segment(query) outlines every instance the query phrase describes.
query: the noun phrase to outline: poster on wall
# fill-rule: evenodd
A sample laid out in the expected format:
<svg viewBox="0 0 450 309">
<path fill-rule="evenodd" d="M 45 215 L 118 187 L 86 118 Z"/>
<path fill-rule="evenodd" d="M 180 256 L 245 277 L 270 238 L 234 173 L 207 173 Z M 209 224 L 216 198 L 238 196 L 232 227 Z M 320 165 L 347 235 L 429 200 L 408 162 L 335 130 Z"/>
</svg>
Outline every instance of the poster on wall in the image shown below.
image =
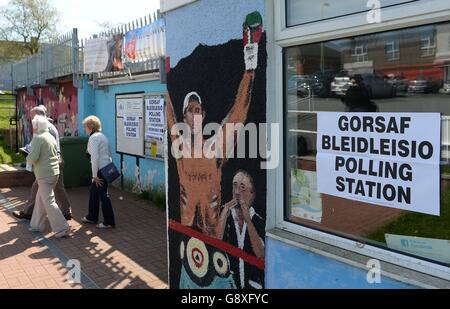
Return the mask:
<svg viewBox="0 0 450 309">
<path fill-rule="evenodd" d="M 152 139 L 163 140 L 166 125 L 164 109 L 165 109 L 165 102 L 164 97 L 160 96 L 145 96 L 146 116 L 146 139 Z"/>
<path fill-rule="evenodd" d="M 130 117 L 125 115 L 124 120 L 124 137 L 127 138 L 138 139 L 140 138 L 139 131 L 140 131 L 139 127 L 140 123 L 139 122 L 139 118 L 135 116 Z"/>
<path fill-rule="evenodd" d="M 109 55 L 108 64 L 106 70 L 108 72 L 113 72 L 122 71 L 124 68 L 122 57 L 123 53 L 123 45 L 124 35 L 122 34 L 114 34 L 108 41 L 108 49 Z"/>
<path fill-rule="evenodd" d="M 122 96 L 117 98 L 117 116 L 120 117 L 142 117 L 143 112 L 142 111 L 143 106 L 142 101 L 142 95 L 137 95 L 135 96 Z"/>
<path fill-rule="evenodd" d="M 83 62 L 84 68 L 84 73 L 86 74 L 121 71 L 124 69 L 122 58 L 123 35 L 117 34 L 111 37 L 97 38 L 88 40 L 84 48 L 84 58 Z"/>
<path fill-rule="evenodd" d="M 318 116 L 317 164 L 318 180 L 318 191 L 321 193 L 376 205 L 438 216 L 440 215 L 440 172 L 441 118 L 439 113 L 356 113 L 343 113 L 321 112 Z"/>
<path fill-rule="evenodd" d="M 143 61 L 150 59 L 156 59 L 160 57 L 164 57 L 166 55 L 165 50 L 165 28 L 164 19 L 159 19 L 150 24 L 140 28 L 129 31 L 125 34 L 125 62 Z"/>
<path fill-rule="evenodd" d="M 266 39 L 260 12 L 244 12 L 233 20 L 239 26 L 243 25 L 242 37 L 220 45 L 210 46 L 200 44 L 168 72 L 168 94 L 166 103 L 168 156 L 168 188 L 170 284 L 172 289 L 261 289 L 265 287 L 265 244 L 267 175 L 265 170 L 261 168 L 262 158 L 233 157 L 229 154 L 238 147 L 230 138 L 221 137 L 219 131 L 206 133 L 199 129 L 213 122 L 223 129 L 230 123 L 253 123 L 258 128 L 259 124 L 266 123 L 266 72 L 267 64 Z M 204 152 L 193 156 L 192 143 Z M 248 139 L 244 142 L 248 148 L 250 144 Z M 185 128 L 182 133 L 176 128 Z M 219 29 L 208 29 L 219 33 Z M 195 126 L 195 117 L 199 123 Z"/>
<path fill-rule="evenodd" d="M 139 29 L 135 29 L 127 32 L 125 35 L 125 61 L 128 62 L 132 62 L 137 60 L 136 51 L 136 45 L 137 41 L 140 36 L 141 32 L 141 31 L 140 27 Z"/>
<path fill-rule="evenodd" d="M 415 237 L 400 235 L 386 234 L 385 237 L 388 248 L 408 253 L 437 261 L 448 264 L 450 263 L 450 241 L 442 239 L 433 239 L 429 238 Z"/>
<path fill-rule="evenodd" d="M 322 223 L 322 199 L 320 193 L 317 192 L 317 176 L 315 172 L 303 170 L 295 169 L 291 171 L 291 215 L 296 218 L 312 221 L 319 223 Z"/>
<path fill-rule="evenodd" d="M 87 41 L 84 49 L 84 73 L 89 74 L 103 72 L 107 69 L 109 57 L 108 42 L 108 38 L 98 38 L 96 39 L 92 39 Z"/>
<path fill-rule="evenodd" d="M 149 94 L 144 97 L 145 105 L 145 157 L 153 158 L 164 159 L 164 141 L 166 125 L 165 108 L 165 95 L 157 94 L 153 95 Z"/>
<path fill-rule="evenodd" d="M 120 95 L 116 97 L 116 132 L 117 144 L 116 142 L 117 152 L 119 153 L 142 157 L 144 156 L 144 108 L 143 97 L 142 93 L 137 95 Z"/>
</svg>

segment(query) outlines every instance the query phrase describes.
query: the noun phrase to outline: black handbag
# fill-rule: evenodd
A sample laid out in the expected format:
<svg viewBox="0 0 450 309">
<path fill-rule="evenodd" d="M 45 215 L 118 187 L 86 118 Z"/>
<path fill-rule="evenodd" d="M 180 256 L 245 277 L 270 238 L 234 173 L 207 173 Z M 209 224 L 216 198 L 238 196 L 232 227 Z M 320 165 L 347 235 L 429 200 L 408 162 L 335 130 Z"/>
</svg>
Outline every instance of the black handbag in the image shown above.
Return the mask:
<svg viewBox="0 0 450 309">
<path fill-rule="evenodd" d="M 120 173 L 114 163 L 112 162 L 106 166 L 99 171 L 100 174 L 103 179 L 109 184 L 113 183 L 115 180 L 119 178 L 121 174 Z"/>
</svg>

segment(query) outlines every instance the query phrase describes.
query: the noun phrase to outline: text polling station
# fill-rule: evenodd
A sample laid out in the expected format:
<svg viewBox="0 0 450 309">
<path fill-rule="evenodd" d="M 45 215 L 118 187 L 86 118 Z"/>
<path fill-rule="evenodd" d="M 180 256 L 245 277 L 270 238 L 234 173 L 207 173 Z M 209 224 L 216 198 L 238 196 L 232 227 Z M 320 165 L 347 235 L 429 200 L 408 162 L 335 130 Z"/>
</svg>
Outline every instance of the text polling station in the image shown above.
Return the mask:
<svg viewBox="0 0 450 309">
<path fill-rule="evenodd" d="M 318 114 L 317 164 L 318 182 L 318 191 L 321 193 L 382 206 L 440 216 L 440 172 L 441 118 L 439 113 L 344 113 L 322 112 Z"/>
</svg>

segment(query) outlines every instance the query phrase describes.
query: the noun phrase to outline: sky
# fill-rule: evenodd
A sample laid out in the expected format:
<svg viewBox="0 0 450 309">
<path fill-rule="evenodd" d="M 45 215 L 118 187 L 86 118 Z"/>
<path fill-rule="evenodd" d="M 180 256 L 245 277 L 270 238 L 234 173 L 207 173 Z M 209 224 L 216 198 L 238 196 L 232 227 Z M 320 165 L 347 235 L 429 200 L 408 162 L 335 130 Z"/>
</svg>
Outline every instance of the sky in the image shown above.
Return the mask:
<svg viewBox="0 0 450 309">
<path fill-rule="evenodd" d="M 97 33 L 101 30 L 97 23 L 109 22 L 113 24 L 127 23 L 150 14 L 159 9 L 160 4 L 160 0 L 128 0 L 124 1 L 114 0 L 49 0 L 52 4 L 60 13 L 60 21 L 57 28 L 59 32 L 64 33 L 68 32 L 74 28 L 78 28 L 79 38 L 86 38 Z M 6 5 L 9 0 L 0 0 L 0 6 Z"/>
</svg>

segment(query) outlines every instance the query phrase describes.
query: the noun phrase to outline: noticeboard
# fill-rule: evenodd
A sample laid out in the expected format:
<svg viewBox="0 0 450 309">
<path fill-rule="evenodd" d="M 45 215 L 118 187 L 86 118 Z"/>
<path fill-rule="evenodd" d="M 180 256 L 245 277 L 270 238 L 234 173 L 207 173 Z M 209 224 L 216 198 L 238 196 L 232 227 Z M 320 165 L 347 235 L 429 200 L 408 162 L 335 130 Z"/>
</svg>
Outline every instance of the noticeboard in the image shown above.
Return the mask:
<svg viewBox="0 0 450 309">
<path fill-rule="evenodd" d="M 116 149 L 117 153 L 143 157 L 144 155 L 144 128 L 145 124 L 144 113 L 143 94 L 138 94 L 136 95 L 121 95 L 116 97 Z"/>
</svg>

